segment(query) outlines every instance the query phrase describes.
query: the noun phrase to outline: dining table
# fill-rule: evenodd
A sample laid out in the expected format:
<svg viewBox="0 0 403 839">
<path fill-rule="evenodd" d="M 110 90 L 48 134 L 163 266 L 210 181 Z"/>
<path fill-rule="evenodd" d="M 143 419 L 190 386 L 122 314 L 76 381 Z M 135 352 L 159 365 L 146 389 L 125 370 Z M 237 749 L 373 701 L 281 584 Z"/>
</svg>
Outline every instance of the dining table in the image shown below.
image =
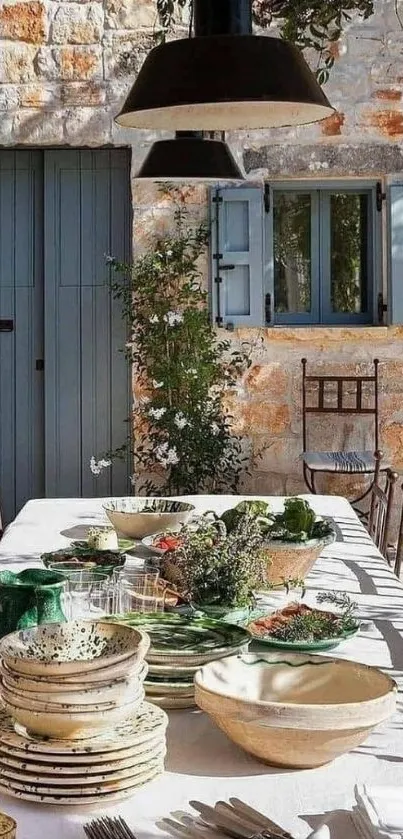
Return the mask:
<svg viewBox="0 0 403 839">
<path fill-rule="evenodd" d="M 120 815 L 125 819 L 138 839 L 161 839 L 165 835 L 158 822 L 175 811 L 189 811 L 189 800 L 196 799 L 212 805 L 217 801 L 237 797 L 269 816 L 296 839 L 303 839 L 324 822 L 328 822 L 330 839 L 359 839 L 351 817 L 355 784 L 399 785 L 403 791 L 403 723 L 401 691 L 403 687 L 403 587 L 374 544 L 364 526 L 347 500 L 339 496 L 304 495 L 317 514 L 334 521 L 336 540 L 325 548 L 306 580 L 306 603 L 313 605 L 319 591 L 346 592 L 355 603 L 360 630 L 356 636 L 345 641 L 328 655 L 378 667 L 396 681 L 399 689 L 396 715 L 373 731 L 364 744 L 326 765 L 315 769 L 297 770 L 266 765 L 243 751 L 213 724 L 209 716 L 196 708 L 169 712 L 165 774 L 135 791 L 132 798 L 110 806 L 80 807 L 74 808 L 30 803 L 0 795 L 0 809 L 17 820 L 17 839 L 84 839 L 83 823 L 101 815 Z M 0 544 L 0 570 L 20 571 L 28 567 L 41 567 L 40 554 L 66 546 L 74 539 L 85 538 L 89 527 L 108 523 L 101 498 L 30 499 L 6 530 Z M 226 495 L 180 496 L 194 505 L 197 514 L 212 510 L 219 514 L 248 496 Z M 282 510 L 283 497 L 253 496 L 268 502 L 274 512 Z"/>
</svg>

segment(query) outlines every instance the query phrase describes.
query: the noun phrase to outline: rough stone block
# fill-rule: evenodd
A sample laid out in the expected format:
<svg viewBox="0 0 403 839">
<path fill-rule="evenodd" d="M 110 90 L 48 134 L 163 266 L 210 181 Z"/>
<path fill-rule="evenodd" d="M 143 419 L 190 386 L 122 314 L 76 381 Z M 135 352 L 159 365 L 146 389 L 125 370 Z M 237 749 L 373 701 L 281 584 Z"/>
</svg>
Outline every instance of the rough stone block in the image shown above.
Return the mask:
<svg viewBox="0 0 403 839">
<path fill-rule="evenodd" d="M 43 146 L 47 145 L 60 144 L 63 140 L 63 113 L 59 111 L 46 111 L 42 109 L 22 109 L 15 117 L 13 123 L 13 141 L 15 144 L 34 145 L 39 145 Z"/>
<path fill-rule="evenodd" d="M 27 0 L 27 2 L 4 3 L 0 9 L 0 38 L 26 42 L 37 44 L 43 43 L 46 39 L 46 13 L 44 4 L 38 0 Z"/>
<path fill-rule="evenodd" d="M 35 46 L 24 44 L 18 44 L 4 43 L 0 45 L 0 83 L 11 84 L 18 83 L 26 83 L 35 80 L 34 62 L 37 50 Z"/>
<path fill-rule="evenodd" d="M 44 107 L 49 108 L 56 108 L 60 106 L 60 90 L 58 85 L 52 84 L 42 84 L 36 83 L 34 84 L 22 85 L 19 90 L 20 92 L 20 106 L 26 108 L 40 108 Z"/>
<path fill-rule="evenodd" d="M 105 35 L 104 42 L 104 53 L 105 75 L 107 79 L 130 77 L 133 84 L 133 78 L 137 75 L 146 56 L 155 44 L 152 37 L 148 35 L 129 35 L 126 33 L 115 33 L 111 32 Z"/>
<path fill-rule="evenodd" d="M 19 94 L 19 90 L 18 86 L 14 85 L 2 85 L 0 88 L 0 111 L 9 111 L 19 106 L 20 99 Z M 2 115 L 2 119 L 4 118 Z"/>
<path fill-rule="evenodd" d="M 113 29 L 124 30 L 137 30 L 140 28 L 152 28 L 157 24 L 156 4 L 150 0 L 106 0 L 105 5 L 105 22 L 107 26 Z"/>
<path fill-rule="evenodd" d="M 259 394 L 263 400 L 269 399 L 275 402 L 284 401 L 288 388 L 289 379 L 287 373 L 280 363 L 275 362 L 268 364 L 254 364 L 249 370 L 245 377 L 245 384 L 248 391 L 255 397 Z"/>
<path fill-rule="evenodd" d="M 106 97 L 105 87 L 102 83 L 92 82 L 72 82 L 62 84 L 60 94 L 62 104 L 68 108 L 91 107 L 104 104 Z"/>
<path fill-rule="evenodd" d="M 111 129 L 111 114 L 106 108 L 97 108 L 83 107 L 71 109 L 66 113 L 65 124 L 65 141 L 72 145 L 80 145 L 97 146 L 105 144 L 110 141 Z"/>
<path fill-rule="evenodd" d="M 98 43 L 101 39 L 103 31 L 104 19 L 102 7 L 99 3 L 89 3 L 82 5 L 71 3 L 59 7 L 53 19 L 51 30 L 51 40 L 56 44 L 85 44 Z"/>
<path fill-rule="evenodd" d="M 39 50 L 37 61 L 37 71 L 39 77 L 50 81 L 79 81 L 101 79 L 103 74 L 102 59 L 102 51 L 100 46 L 64 46 L 55 48 L 43 47 Z"/>
<path fill-rule="evenodd" d="M 248 429 L 250 434 L 268 434 L 275 435 L 284 434 L 290 427 L 290 414 L 288 405 L 275 405 L 261 402 L 263 403 L 251 403 L 244 406 L 242 410 L 242 415 L 244 428 Z"/>
</svg>

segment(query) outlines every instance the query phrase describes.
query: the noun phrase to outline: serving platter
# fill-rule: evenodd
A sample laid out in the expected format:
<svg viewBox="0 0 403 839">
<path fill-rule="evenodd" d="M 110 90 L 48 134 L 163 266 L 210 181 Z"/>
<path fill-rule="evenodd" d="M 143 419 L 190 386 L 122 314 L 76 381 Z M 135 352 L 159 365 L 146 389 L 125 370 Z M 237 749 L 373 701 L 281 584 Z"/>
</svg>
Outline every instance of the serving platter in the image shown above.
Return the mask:
<svg viewBox="0 0 403 839">
<path fill-rule="evenodd" d="M 250 634 L 243 628 L 216 620 L 200 617 L 182 616 L 174 614 L 145 614 L 129 613 L 122 616 L 114 616 L 113 620 L 144 630 L 150 636 L 151 645 L 146 657 L 149 662 L 159 658 L 168 658 L 173 659 L 177 662 L 184 660 L 198 659 L 206 657 L 215 657 L 222 653 L 226 655 L 230 649 L 248 645 L 251 639 Z"/>
</svg>

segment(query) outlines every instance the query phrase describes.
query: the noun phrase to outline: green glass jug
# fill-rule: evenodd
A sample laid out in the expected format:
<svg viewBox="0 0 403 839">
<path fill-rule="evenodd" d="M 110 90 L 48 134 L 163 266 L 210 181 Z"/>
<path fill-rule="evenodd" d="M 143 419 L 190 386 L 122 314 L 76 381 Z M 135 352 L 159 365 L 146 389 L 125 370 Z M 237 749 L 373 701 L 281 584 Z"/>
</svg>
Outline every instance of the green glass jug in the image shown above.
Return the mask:
<svg viewBox="0 0 403 839">
<path fill-rule="evenodd" d="M 62 606 L 62 597 L 66 582 L 65 577 L 60 573 L 43 569 L 29 568 L 19 573 L 0 571 L 0 637 L 17 630 L 24 629 L 44 623 L 64 622 L 66 618 Z"/>
</svg>

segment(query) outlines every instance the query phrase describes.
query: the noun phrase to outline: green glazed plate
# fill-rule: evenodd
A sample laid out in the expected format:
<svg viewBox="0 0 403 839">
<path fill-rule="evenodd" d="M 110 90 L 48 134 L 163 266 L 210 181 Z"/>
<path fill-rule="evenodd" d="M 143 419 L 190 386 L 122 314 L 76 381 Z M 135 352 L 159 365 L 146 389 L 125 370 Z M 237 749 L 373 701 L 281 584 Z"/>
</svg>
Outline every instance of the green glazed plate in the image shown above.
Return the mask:
<svg viewBox="0 0 403 839">
<path fill-rule="evenodd" d="M 258 642 L 273 649 L 278 649 L 287 650 L 290 652 L 296 651 L 311 652 L 335 649 L 340 643 L 353 637 L 358 633 L 360 627 L 357 623 L 356 628 L 331 639 L 323 639 L 311 642 L 296 641 L 292 642 L 282 641 L 268 635 L 264 636 L 254 632 L 253 627 L 249 624 L 249 630 L 252 636 L 253 642 Z"/>
<path fill-rule="evenodd" d="M 251 637 L 249 632 L 240 627 L 223 622 L 205 618 L 179 616 L 174 614 L 145 614 L 129 613 L 122 616 L 116 615 L 111 619 L 144 629 L 150 636 L 151 640 L 150 652 L 156 655 L 185 657 L 211 655 L 212 659 L 218 654 L 249 644 Z"/>
</svg>

